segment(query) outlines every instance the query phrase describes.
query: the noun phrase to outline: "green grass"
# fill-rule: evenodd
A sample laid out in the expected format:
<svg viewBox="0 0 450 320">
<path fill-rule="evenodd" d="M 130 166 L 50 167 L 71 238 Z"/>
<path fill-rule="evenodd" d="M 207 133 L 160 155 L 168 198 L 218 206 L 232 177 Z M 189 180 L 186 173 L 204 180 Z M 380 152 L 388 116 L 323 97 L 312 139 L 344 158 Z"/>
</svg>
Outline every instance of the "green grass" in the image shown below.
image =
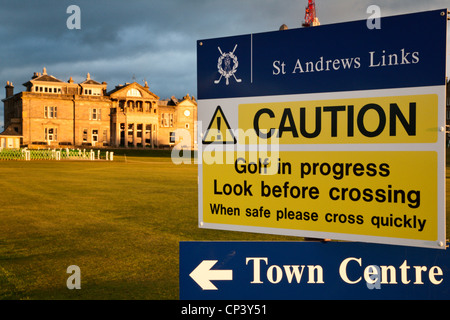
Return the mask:
<svg viewBox="0 0 450 320">
<path fill-rule="evenodd" d="M 116 150 L 114 162 L 62 161 L 0 161 L 0 299 L 178 299 L 178 258 L 179 240 L 255 240 L 288 239 L 284 237 L 201 229 L 197 228 L 197 165 L 173 165 L 169 152 L 141 152 Z M 67 268 L 71 265 L 78 265 L 81 270 L 81 290 L 70 290 L 66 288 Z M 147 154 L 155 157 L 142 157 Z"/>
<path fill-rule="evenodd" d="M 173 165 L 168 151 L 146 152 L 115 150 L 115 162 L 67 161 L 0 161 L 0 299 L 178 299 L 179 241 L 202 240 L 289 240 L 298 238 L 226 231 L 200 229 L 197 225 L 197 165 Z M 71 265 L 78 265 L 81 269 L 81 290 L 70 290 L 66 288 L 67 268 Z"/>
</svg>

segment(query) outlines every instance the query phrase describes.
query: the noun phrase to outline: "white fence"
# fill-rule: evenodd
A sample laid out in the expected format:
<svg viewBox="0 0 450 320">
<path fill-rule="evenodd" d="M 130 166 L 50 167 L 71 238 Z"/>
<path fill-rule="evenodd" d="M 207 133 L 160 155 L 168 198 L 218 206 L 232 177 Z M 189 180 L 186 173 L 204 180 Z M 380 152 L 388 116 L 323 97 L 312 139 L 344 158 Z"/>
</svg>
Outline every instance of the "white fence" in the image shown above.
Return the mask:
<svg viewBox="0 0 450 320">
<path fill-rule="evenodd" d="M 92 161 L 97 160 L 102 160 L 113 161 L 114 153 L 111 151 L 100 150 L 72 149 L 67 148 L 57 149 L 26 149 L 28 148 L 20 149 L 0 149 L 0 160 L 23 160 L 27 161 L 34 160 L 88 160 Z"/>
</svg>

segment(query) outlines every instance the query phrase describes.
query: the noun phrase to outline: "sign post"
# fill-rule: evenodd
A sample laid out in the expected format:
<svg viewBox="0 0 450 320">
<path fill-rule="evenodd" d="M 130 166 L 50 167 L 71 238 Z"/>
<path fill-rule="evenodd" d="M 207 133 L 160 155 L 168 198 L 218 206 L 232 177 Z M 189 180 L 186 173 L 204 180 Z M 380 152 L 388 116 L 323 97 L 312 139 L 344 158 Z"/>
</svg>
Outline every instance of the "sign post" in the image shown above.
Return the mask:
<svg viewBox="0 0 450 320">
<path fill-rule="evenodd" d="M 333 299 L 342 300 L 385 300 L 389 299 L 428 300 L 448 300 L 450 296 L 448 277 L 450 265 L 450 255 L 448 250 L 350 242 L 301 242 L 180 242 L 180 300 L 189 300 L 327 300 Z M 224 308 L 221 313 L 228 314 L 233 311 Z"/>
<path fill-rule="evenodd" d="M 252 232 L 445 249 L 445 81 L 447 9 L 382 18 L 382 29 L 368 29 L 365 21 L 361 21 L 197 41 L 198 69 L 199 151 L 199 227 L 206 228 Z"/>
</svg>

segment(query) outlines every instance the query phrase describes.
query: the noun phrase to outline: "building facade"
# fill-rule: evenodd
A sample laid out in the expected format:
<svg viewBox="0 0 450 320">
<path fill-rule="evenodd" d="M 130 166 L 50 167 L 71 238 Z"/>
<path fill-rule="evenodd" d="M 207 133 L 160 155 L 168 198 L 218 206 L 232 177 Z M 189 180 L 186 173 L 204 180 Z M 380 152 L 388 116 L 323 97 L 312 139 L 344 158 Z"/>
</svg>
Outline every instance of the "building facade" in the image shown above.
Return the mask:
<svg viewBox="0 0 450 320">
<path fill-rule="evenodd" d="M 82 83 L 74 83 L 72 77 L 66 82 L 47 74 L 45 67 L 42 73 L 35 73 L 29 81 L 23 84 L 26 89 L 14 95 L 14 87 L 12 83 L 7 82 L 4 102 L 4 122 L 5 130 L 0 136 L 14 136 L 20 140 L 20 145 L 31 148 L 81 146 L 106 147 L 154 148 L 169 147 L 181 142 L 187 147 L 195 149 L 197 144 L 196 137 L 197 101 L 188 95 L 179 100 L 174 97 L 164 100 L 149 90 L 148 84 L 141 85 L 135 82 L 117 86 L 109 92 L 105 82 L 100 83 L 92 79 L 89 73 Z"/>
</svg>

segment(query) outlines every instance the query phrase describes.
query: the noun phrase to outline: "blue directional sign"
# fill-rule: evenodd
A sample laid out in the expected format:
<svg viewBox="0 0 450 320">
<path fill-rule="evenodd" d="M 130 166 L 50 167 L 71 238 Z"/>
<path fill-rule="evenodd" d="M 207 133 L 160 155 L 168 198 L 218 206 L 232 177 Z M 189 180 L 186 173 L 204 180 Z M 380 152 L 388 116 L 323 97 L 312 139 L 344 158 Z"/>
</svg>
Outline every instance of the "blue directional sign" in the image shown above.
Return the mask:
<svg viewBox="0 0 450 320">
<path fill-rule="evenodd" d="M 180 242 L 180 300 L 247 300 L 352 299 L 402 299 L 441 300 L 450 299 L 450 252 L 446 250 L 345 242 Z"/>
</svg>

